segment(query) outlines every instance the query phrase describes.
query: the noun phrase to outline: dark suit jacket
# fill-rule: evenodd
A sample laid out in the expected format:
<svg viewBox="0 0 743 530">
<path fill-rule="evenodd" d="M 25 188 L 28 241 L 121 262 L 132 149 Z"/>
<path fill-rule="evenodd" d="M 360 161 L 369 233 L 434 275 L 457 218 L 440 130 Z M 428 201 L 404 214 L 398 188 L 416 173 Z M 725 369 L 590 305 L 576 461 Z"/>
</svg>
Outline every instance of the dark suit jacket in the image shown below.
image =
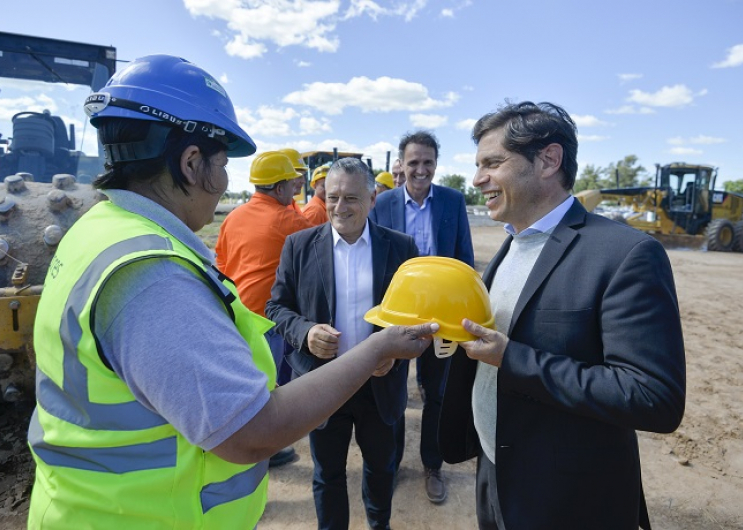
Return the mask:
<svg viewBox="0 0 743 530">
<path fill-rule="evenodd" d="M 296 375 L 301 375 L 327 362 L 316 357 L 308 350 L 307 339 L 309 329 L 320 322 L 334 326 L 336 306 L 333 251 L 333 240 L 330 222 L 317 227 L 301 231 L 289 236 L 285 242 L 271 297 L 266 306 L 267 317 L 276 323 L 276 328 L 294 350 L 285 357 Z M 370 221 L 369 228 L 372 247 L 373 295 L 374 305 L 379 304 L 395 272 L 403 262 L 418 255 L 417 247 L 412 237 L 378 226 Z M 398 362 L 386 376 L 372 377 L 371 381 L 376 403 L 383 420 L 390 425 L 397 421 L 404 411 L 407 404 L 407 364 Z"/>
<path fill-rule="evenodd" d="M 589 213 L 576 201 L 545 245 L 517 302 L 509 330 L 503 330 L 510 338 L 499 373 L 497 392 L 496 469 L 498 495 L 507 530 L 545 528 L 636 529 L 645 507 L 641 484 L 639 455 L 635 430 L 670 432 L 676 429 L 683 416 L 685 396 L 685 354 L 678 306 L 670 263 L 662 246 L 654 239 L 629 227 Z M 479 444 L 472 417 L 472 389 L 477 363 L 458 353 L 453 356 L 446 387 L 439 432 L 440 449 L 447 463 L 461 462 L 478 454 Z M 486 269 L 483 280 L 489 288 L 511 242 L 510 236 Z"/>
<path fill-rule="evenodd" d="M 432 184 L 433 194 L 430 204 L 432 209 L 432 229 L 435 235 L 436 247 L 436 255 L 446 257 L 456 258 L 474 267 L 474 255 L 469 224 L 466 211 L 464 197 L 460 192 L 449 188 Z M 383 193 L 377 197 L 375 206 L 370 213 L 369 218 L 379 225 L 390 228 L 404 233 L 406 225 L 405 220 L 405 199 L 403 186 Z"/>
</svg>

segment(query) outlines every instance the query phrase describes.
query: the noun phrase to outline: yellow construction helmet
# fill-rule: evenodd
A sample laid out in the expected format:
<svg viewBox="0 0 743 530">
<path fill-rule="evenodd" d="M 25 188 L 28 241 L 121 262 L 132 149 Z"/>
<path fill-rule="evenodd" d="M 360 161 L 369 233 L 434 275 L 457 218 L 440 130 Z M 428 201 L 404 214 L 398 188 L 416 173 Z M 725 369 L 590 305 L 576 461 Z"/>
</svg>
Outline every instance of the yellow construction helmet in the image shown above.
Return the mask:
<svg viewBox="0 0 743 530">
<path fill-rule="evenodd" d="M 323 165 L 319 166 L 314 170 L 310 183 L 310 185 L 314 190 L 316 186 L 316 182 L 327 177 L 327 175 L 330 166 L 327 164 Z"/>
<path fill-rule="evenodd" d="M 394 189 L 394 178 L 392 174 L 385 171 L 378 174 L 375 179 L 376 182 L 385 186 L 390 189 Z"/>
<path fill-rule="evenodd" d="M 281 150 L 277 151 L 286 155 L 290 158 L 293 168 L 298 171 L 302 172 L 308 170 L 308 167 L 302 158 L 297 150 L 291 148 L 279 149 Z"/>
<path fill-rule="evenodd" d="M 268 151 L 260 154 L 253 160 L 250 173 L 249 182 L 257 186 L 269 186 L 285 180 L 292 180 L 298 177 L 290 159 L 286 154 L 276 151 Z"/>
<path fill-rule="evenodd" d="M 494 328 L 494 321 L 488 292 L 478 273 L 470 266 L 456 259 L 436 256 L 427 256 L 410 259 L 401 265 L 393 277 L 380 305 L 369 310 L 364 317 L 367 322 L 384 327 L 395 325 L 416 325 L 434 321 L 441 326 L 433 338 L 455 342 L 449 345 L 434 340 L 437 356 L 444 357 L 451 355 L 456 349 L 456 343 L 478 339 L 462 327 L 462 321 L 465 317 L 487 328 Z"/>
</svg>

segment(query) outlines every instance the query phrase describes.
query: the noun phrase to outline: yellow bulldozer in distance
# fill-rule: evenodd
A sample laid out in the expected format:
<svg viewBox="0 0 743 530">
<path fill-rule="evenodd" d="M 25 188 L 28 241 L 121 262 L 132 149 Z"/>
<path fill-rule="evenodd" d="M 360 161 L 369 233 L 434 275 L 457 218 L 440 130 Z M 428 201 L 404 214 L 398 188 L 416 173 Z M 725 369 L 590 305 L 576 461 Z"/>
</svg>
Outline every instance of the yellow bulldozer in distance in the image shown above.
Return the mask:
<svg viewBox="0 0 743 530">
<path fill-rule="evenodd" d="M 656 237 L 668 246 L 695 248 L 705 247 L 711 251 L 732 251 L 743 252 L 743 195 L 714 189 L 718 169 L 708 165 L 697 165 L 677 162 L 661 166 L 656 164 L 655 186 L 593 190 L 586 190 L 575 194 L 587 210 L 610 217 Z"/>
</svg>

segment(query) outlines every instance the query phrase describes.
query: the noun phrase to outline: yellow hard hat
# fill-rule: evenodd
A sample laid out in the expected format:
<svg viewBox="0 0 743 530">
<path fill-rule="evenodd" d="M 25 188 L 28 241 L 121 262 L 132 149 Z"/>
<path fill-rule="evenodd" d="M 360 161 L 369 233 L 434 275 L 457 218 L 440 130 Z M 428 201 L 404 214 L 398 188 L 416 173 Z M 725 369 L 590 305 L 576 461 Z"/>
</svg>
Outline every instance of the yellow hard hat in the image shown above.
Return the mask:
<svg viewBox="0 0 743 530">
<path fill-rule="evenodd" d="M 388 188 L 394 189 L 394 178 L 392 174 L 385 171 L 378 174 L 375 179 L 376 182 L 382 184 Z"/>
<path fill-rule="evenodd" d="M 440 327 L 434 337 L 456 342 L 463 342 L 477 339 L 461 326 L 463 318 L 467 318 L 485 327 L 494 328 L 494 321 L 488 292 L 478 273 L 470 266 L 456 259 L 436 256 L 425 256 L 411 259 L 402 264 L 394 275 L 380 305 L 369 310 L 364 317 L 367 322 L 384 327 L 395 325 L 416 325 L 435 321 Z"/>
<path fill-rule="evenodd" d="M 293 168 L 298 171 L 307 171 L 308 167 L 302 158 L 297 150 L 290 148 L 285 148 L 278 151 L 286 155 L 290 158 Z"/>
<path fill-rule="evenodd" d="M 327 163 L 323 165 L 319 166 L 313 171 L 312 177 L 310 182 L 310 186 L 315 190 L 316 182 L 319 180 L 326 178 L 330 167 Z"/>
<path fill-rule="evenodd" d="M 249 182 L 257 186 L 268 186 L 286 180 L 292 180 L 298 177 L 290 159 L 286 154 L 276 151 L 268 151 L 260 154 L 253 160 L 250 173 Z"/>
</svg>

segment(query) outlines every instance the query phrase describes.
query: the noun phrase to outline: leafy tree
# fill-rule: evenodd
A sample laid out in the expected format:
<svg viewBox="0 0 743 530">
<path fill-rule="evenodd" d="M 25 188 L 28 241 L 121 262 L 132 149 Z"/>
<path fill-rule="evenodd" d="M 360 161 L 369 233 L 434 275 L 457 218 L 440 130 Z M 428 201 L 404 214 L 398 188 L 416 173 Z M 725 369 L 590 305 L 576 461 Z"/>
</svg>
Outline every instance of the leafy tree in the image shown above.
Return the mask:
<svg viewBox="0 0 743 530">
<path fill-rule="evenodd" d="M 602 170 L 603 175 L 606 180 L 605 187 L 617 187 L 621 188 L 643 186 L 649 185 L 650 179 L 645 168 L 638 163 L 639 159 L 636 155 L 628 155 L 622 160 L 615 163 L 611 163 L 606 169 Z"/>
<path fill-rule="evenodd" d="M 440 177 L 439 181 L 441 185 L 457 190 L 464 194 L 465 194 L 466 190 L 466 181 L 465 177 L 461 175 L 454 174 L 452 175 L 445 175 Z"/>
<path fill-rule="evenodd" d="M 727 192 L 743 194 L 743 179 L 732 181 L 728 181 L 724 182 L 724 188 Z"/>
<path fill-rule="evenodd" d="M 485 204 L 485 198 L 480 191 L 479 189 L 471 186 L 466 189 L 465 195 L 465 201 L 466 205 L 481 205 Z"/>
<path fill-rule="evenodd" d="M 573 190 L 576 193 L 586 190 L 599 189 L 606 187 L 604 179 L 601 176 L 605 170 L 599 167 L 589 164 L 583 170 L 574 183 Z"/>
</svg>

